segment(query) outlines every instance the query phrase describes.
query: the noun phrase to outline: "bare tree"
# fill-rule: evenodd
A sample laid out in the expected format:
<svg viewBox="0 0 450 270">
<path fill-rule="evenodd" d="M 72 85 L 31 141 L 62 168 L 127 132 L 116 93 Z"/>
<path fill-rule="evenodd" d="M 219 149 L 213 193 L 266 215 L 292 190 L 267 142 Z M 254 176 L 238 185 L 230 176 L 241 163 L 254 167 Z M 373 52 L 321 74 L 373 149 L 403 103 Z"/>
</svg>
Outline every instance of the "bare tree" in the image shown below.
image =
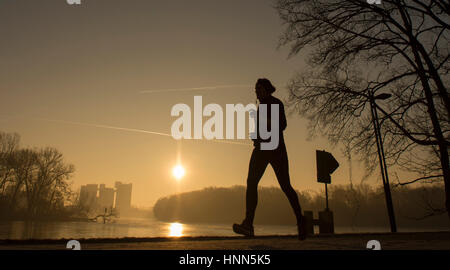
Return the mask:
<svg viewBox="0 0 450 270">
<path fill-rule="evenodd" d="M 74 166 L 70 164 L 65 164 L 63 160 L 63 155 L 57 150 L 54 148 L 48 147 L 35 152 L 35 164 L 33 164 L 35 168 L 35 173 L 30 177 L 25 179 L 26 183 L 25 183 L 27 196 L 27 200 L 29 213 L 33 216 L 49 210 L 57 203 L 63 203 L 65 200 L 54 201 L 58 198 L 65 197 L 69 190 L 69 185 L 66 181 L 74 171 Z"/>
<path fill-rule="evenodd" d="M 311 70 L 294 78 L 289 85 L 291 103 L 301 114 L 309 119 L 312 132 L 321 131 L 334 143 L 345 141 L 363 157 L 369 170 L 375 166 L 376 150 L 368 107 L 369 102 L 376 99 L 381 92 L 393 95 L 389 100 L 374 103 L 380 114 L 388 162 L 413 170 L 425 165 L 428 169 L 423 177 L 440 178 L 444 180 L 447 212 L 450 218 L 450 174 L 448 153 L 450 125 L 450 103 L 446 86 L 449 81 L 449 38 L 450 5 L 448 1 L 436 0 L 383 0 L 381 5 L 372 5 L 363 0 L 278 0 L 276 7 L 286 27 L 279 46 L 291 45 L 291 56 L 303 51 L 310 53 L 309 62 Z M 422 157 L 425 163 L 417 164 L 414 156 Z"/>
<path fill-rule="evenodd" d="M 12 192 L 10 201 L 10 205 L 11 211 L 15 208 L 17 197 L 23 190 L 27 198 L 28 209 L 32 207 L 32 203 L 28 200 L 31 196 L 30 192 L 31 190 L 31 184 L 33 181 L 33 177 L 36 173 L 36 153 L 29 149 L 20 149 L 14 152 L 10 160 L 10 165 L 13 172 L 14 180 L 12 181 L 11 188 Z"/>
<path fill-rule="evenodd" d="M 9 201 L 9 212 L 12 213 L 17 209 L 19 199 L 25 202 L 28 215 L 28 218 L 33 218 L 40 214 L 43 215 L 48 214 L 57 210 L 61 210 L 64 206 L 64 202 L 68 200 L 71 195 L 71 191 L 69 179 L 74 171 L 74 166 L 70 164 L 66 164 L 63 159 L 63 155 L 56 149 L 49 147 L 41 149 L 20 149 L 16 148 L 18 137 L 16 134 L 10 134 L 2 138 L 10 138 L 3 145 L 9 146 L 2 148 L 2 155 L 0 159 L 2 178 L 3 192 L 1 196 Z M 9 151 L 3 151 L 5 149 Z"/>
<path fill-rule="evenodd" d="M 16 133 L 12 133 L 14 134 L 8 133 L 0 132 L 0 195 L 5 195 L 5 190 L 8 185 L 12 180 L 12 169 L 10 165 L 12 155 L 16 151 L 19 146 L 20 136 Z"/>
</svg>

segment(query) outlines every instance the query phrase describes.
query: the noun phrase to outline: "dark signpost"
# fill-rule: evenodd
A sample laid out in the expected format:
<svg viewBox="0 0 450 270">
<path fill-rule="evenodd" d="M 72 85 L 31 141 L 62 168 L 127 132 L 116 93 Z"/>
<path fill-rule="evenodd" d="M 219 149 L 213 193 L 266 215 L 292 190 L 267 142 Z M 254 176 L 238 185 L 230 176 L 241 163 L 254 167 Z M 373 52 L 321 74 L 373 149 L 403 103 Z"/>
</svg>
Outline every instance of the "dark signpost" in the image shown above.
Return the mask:
<svg viewBox="0 0 450 270">
<path fill-rule="evenodd" d="M 339 163 L 336 160 L 332 155 L 332 154 L 325 151 L 316 150 L 316 157 L 317 177 L 317 181 L 325 184 L 326 202 L 326 210 L 328 210 L 328 199 L 327 184 L 331 184 L 331 174 L 339 167 Z"/>
<path fill-rule="evenodd" d="M 309 234 L 314 234 L 314 225 L 319 225 L 319 233 L 334 233 L 333 212 L 329 210 L 327 185 L 331 183 L 331 174 L 339 167 L 339 163 L 336 160 L 332 155 L 332 154 L 325 151 L 316 150 L 317 181 L 325 184 L 326 206 L 324 211 L 319 212 L 319 219 L 317 220 L 313 218 L 313 211 L 305 211 L 304 214 L 307 221 L 308 226 L 307 230 Z"/>
</svg>

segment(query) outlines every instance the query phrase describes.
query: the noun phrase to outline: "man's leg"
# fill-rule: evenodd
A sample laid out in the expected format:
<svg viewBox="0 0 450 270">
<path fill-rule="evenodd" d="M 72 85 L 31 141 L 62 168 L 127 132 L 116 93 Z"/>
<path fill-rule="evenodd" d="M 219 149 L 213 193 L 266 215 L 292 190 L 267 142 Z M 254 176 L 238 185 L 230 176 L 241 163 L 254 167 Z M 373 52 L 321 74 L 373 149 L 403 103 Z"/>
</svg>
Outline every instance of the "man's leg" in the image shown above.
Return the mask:
<svg viewBox="0 0 450 270">
<path fill-rule="evenodd" d="M 252 153 L 250 161 L 247 181 L 246 200 L 246 217 L 243 223 L 252 227 L 258 199 L 257 191 L 257 187 L 260 180 L 264 173 L 267 166 L 269 162 L 267 155 L 264 151 L 255 148 Z"/>
<path fill-rule="evenodd" d="M 271 159 L 271 164 L 273 168 L 276 175 L 278 181 L 283 192 L 285 193 L 296 216 L 297 222 L 298 227 L 299 225 L 299 238 L 304 239 L 305 235 L 305 225 L 300 205 L 297 194 L 290 184 L 289 167 L 287 154 L 286 150 L 284 146 L 280 146 L 280 148 L 275 151 Z"/>
</svg>

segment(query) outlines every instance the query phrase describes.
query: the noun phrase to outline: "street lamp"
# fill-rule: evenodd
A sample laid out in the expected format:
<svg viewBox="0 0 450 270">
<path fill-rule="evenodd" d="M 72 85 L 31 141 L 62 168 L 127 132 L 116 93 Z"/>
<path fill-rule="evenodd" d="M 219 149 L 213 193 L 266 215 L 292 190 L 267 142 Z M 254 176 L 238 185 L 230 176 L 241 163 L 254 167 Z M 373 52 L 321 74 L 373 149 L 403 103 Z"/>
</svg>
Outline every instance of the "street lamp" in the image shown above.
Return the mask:
<svg viewBox="0 0 450 270">
<path fill-rule="evenodd" d="M 381 174 L 382 177 L 385 196 L 389 219 L 390 222 L 391 232 L 397 232 L 397 228 L 396 224 L 394 211 L 388 175 L 383 146 L 382 138 L 380 130 L 380 126 L 376 107 L 375 100 L 384 100 L 389 98 L 393 95 L 386 93 L 381 94 L 374 96 L 372 92 L 369 97 L 371 108 L 371 112 L 377 146 L 379 160 L 380 164 Z"/>
</svg>

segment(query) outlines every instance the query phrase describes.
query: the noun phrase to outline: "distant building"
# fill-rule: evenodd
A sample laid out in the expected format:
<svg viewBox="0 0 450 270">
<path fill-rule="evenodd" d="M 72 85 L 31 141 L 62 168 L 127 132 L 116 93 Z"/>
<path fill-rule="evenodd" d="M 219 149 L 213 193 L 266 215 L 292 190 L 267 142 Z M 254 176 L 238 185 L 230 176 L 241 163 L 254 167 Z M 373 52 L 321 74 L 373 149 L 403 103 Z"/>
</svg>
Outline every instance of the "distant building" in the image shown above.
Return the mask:
<svg viewBox="0 0 450 270">
<path fill-rule="evenodd" d="M 105 187 L 105 184 L 100 184 L 98 202 L 98 206 L 102 209 L 107 208 L 109 211 L 114 205 L 114 195 L 115 191 L 114 188 L 109 188 Z"/>
<path fill-rule="evenodd" d="M 131 206 L 131 202 L 132 184 L 123 184 L 120 182 L 116 182 L 115 185 L 116 190 L 115 209 L 117 209 L 120 215 L 130 211 Z"/>
<path fill-rule="evenodd" d="M 98 185 L 96 184 L 87 184 L 89 185 L 85 185 L 81 186 L 80 195 L 79 199 L 80 203 L 83 207 L 90 208 L 95 207 L 97 204 L 97 197 Z"/>
<path fill-rule="evenodd" d="M 113 208 L 119 212 L 119 215 L 128 213 L 131 208 L 131 200 L 132 184 L 124 184 L 120 182 L 115 182 L 115 188 L 108 188 L 103 184 L 89 184 L 81 186 L 79 201 L 80 201 L 80 205 L 91 211 L 92 210 L 97 211 L 104 212 L 105 208 L 109 211 Z"/>
</svg>

